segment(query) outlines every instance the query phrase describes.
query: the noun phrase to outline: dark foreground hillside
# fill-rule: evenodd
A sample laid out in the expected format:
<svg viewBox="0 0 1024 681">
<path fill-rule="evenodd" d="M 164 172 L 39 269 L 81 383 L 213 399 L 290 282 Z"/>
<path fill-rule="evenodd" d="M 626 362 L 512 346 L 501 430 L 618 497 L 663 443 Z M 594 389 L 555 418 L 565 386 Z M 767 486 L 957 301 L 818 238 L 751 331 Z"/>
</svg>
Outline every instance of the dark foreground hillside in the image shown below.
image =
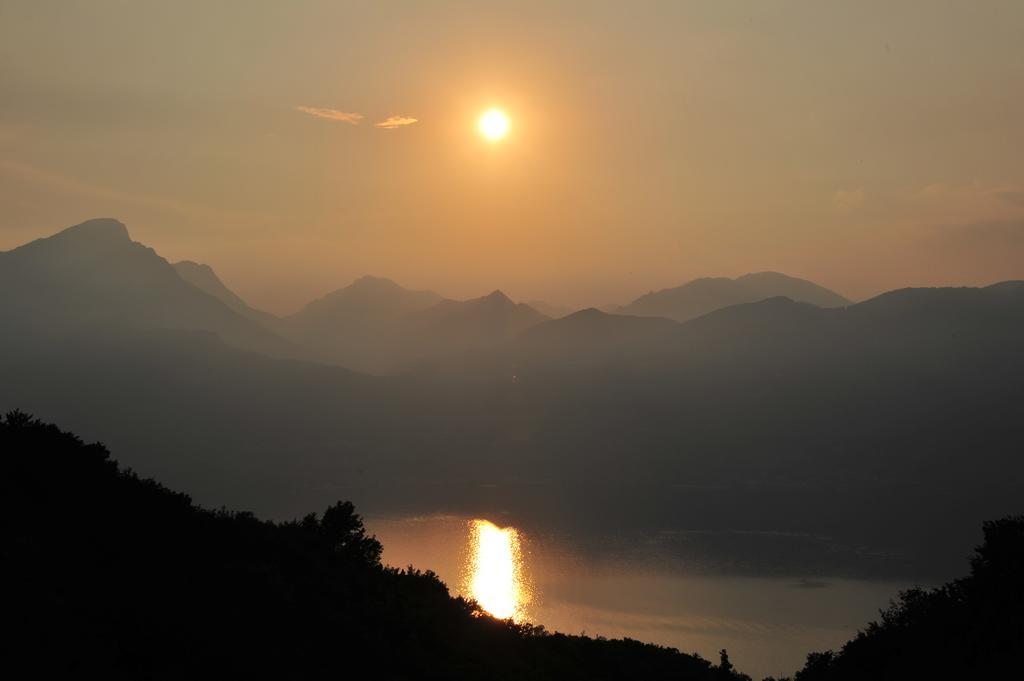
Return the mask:
<svg viewBox="0 0 1024 681">
<path fill-rule="evenodd" d="M 1024 665 L 1024 516 L 985 523 L 983 544 L 972 559 L 970 575 L 933 590 L 913 589 L 903 593 L 898 601 L 839 651 L 811 654 L 804 669 L 796 674 L 795 681 L 853 681 L 857 680 L 894 681 L 953 679 L 998 679 L 1021 678 Z"/>
<path fill-rule="evenodd" d="M 351 504 L 341 503 L 292 523 L 262 522 L 250 514 L 204 510 L 193 505 L 189 497 L 120 469 L 101 444 L 86 445 L 75 436 L 15 412 L 0 421 L 0 570 L 5 631 L 0 658 L 5 674 L 20 670 L 19 678 L 103 677 L 140 679 L 277 677 L 282 679 L 368 677 L 380 679 L 744 679 L 697 656 L 629 640 L 613 641 L 546 633 L 539 628 L 494 620 L 461 598 L 452 598 L 434 574 L 381 566 L 381 545 L 365 531 Z"/>
</svg>

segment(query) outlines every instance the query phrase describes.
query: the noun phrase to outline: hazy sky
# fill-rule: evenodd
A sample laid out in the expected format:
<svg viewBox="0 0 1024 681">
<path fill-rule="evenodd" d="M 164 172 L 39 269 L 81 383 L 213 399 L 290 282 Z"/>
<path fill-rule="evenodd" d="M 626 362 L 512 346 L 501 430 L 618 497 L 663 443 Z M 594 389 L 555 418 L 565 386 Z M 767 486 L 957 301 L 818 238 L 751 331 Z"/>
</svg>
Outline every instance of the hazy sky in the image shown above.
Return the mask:
<svg viewBox="0 0 1024 681">
<path fill-rule="evenodd" d="M 1024 276 L 1024 1 L 802 2 L 434 2 L 43 0 L 0 0 L 0 250 L 95 216 L 118 217 L 141 240 L 170 258 L 209 262 L 229 285 L 256 305 L 282 313 L 368 272 L 461 298 L 501 288 L 513 297 L 582 305 L 618 302 L 696 277 L 770 269 L 810 278 L 855 299 L 903 285 L 978 284 Z M 478 115 L 492 105 L 508 112 L 512 134 L 498 145 L 483 141 L 474 126 Z"/>
</svg>

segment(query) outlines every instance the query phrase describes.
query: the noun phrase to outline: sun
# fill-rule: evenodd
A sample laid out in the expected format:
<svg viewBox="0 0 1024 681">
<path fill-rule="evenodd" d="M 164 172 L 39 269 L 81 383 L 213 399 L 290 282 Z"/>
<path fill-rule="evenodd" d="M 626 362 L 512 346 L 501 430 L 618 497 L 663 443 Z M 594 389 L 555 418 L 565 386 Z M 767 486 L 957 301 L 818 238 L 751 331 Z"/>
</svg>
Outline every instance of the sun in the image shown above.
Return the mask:
<svg viewBox="0 0 1024 681">
<path fill-rule="evenodd" d="M 510 126 L 510 120 L 504 112 L 498 109 L 490 109 L 482 114 L 478 123 L 478 127 L 481 134 L 490 141 L 496 142 L 504 138 L 508 133 Z"/>
</svg>

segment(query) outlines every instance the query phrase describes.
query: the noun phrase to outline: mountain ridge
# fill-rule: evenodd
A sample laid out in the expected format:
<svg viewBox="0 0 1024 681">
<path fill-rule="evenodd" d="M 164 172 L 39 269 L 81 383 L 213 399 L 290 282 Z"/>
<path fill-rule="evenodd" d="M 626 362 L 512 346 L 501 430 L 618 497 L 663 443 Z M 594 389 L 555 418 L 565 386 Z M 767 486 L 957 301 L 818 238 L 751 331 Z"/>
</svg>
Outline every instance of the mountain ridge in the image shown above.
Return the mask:
<svg viewBox="0 0 1024 681">
<path fill-rule="evenodd" d="M 172 264 L 174 268 L 181 278 L 205 292 L 215 297 L 239 314 L 272 329 L 276 327 L 280 320 L 274 315 L 254 308 L 223 283 L 211 266 L 189 260 L 183 260 Z"/>
<path fill-rule="evenodd" d="M 55 334 L 60 329 L 91 328 L 95 332 L 104 329 L 116 334 L 121 328 L 146 327 L 210 331 L 221 336 L 225 342 L 241 348 L 282 356 L 294 356 L 294 346 L 262 325 L 238 314 L 222 301 L 181 278 L 173 266 L 149 247 L 132 240 L 125 224 L 106 218 L 90 220 L 0 254 L 0 307 L 20 323 L 40 334 Z"/>
<path fill-rule="evenodd" d="M 666 317 L 680 321 L 687 321 L 717 309 L 739 304 L 756 302 L 770 297 L 785 296 L 799 302 L 807 302 L 822 307 L 840 307 L 850 304 L 849 300 L 812 282 L 775 272 L 766 271 L 746 274 L 736 278 L 718 277 L 708 277 L 695 279 L 680 286 L 650 292 L 615 310 L 619 314 Z"/>
</svg>

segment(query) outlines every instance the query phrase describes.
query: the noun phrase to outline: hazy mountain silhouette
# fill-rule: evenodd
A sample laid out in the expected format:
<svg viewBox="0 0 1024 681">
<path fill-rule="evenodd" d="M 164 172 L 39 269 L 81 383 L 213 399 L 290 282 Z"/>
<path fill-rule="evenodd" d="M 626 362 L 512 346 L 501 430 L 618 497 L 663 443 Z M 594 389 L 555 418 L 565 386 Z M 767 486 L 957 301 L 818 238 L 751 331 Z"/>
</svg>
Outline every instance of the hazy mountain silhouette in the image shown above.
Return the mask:
<svg viewBox="0 0 1024 681">
<path fill-rule="evenodd" d="M 508 340 L 524 329 L 547 318 L 526 305 L 514 303 L 499 291 L 477 299 L 458 301 L 444 299 L 432 292 L 407 290 L 388 279 L 363 277 L 351 285 L 310 304 L 296 314 L 284 320 L 282 328 L 289 337 L 314 351 L 316 358 L 350 368 L 377 373 L 388 373 L 433 356 L 492 345 Z"/>
<path fill-rule="evenodd" d="M 595 308 L 589 308 L 537 325 L 520 336 L 519 342 L 540 344 L 548 342 L 575 347 L 584 347 L 589 343 L 605 345 L 609 342 L 626 342 L 669 332 L 678 328 L 678 324 L 670 320 L 658 318 L 611 314 L 603 312 Z"/>
<path fill-rule="evenodd" d="M 542 356 L 547 364 L 562 363 L 566 366 L 590 361 L 609 362 L 616 355 L 642 353 L 649 343 L 656 342 L 664 338 L 677 328 L 678 324 L 668 319 L 611 314 L 588 308 L 558 319 L 554 319 L 529 328 L 514 341 L 512 349 L 522 362 L 527 356 L 532 361 L 539 361 Z"/>
<path fill-rule="evenodd" d="M 847 299 L 812 282 L 773 272 L 761 272 L 748 274 L 734 279 L 724 278 L 700 278 L 678 287 L 649 293 L 615 311 L 620 314 L 664 317 L 681 321 L 686 321 L 720 308 L 782 296 L 800 302 L 806 302 L 821 307 L 841 307 L 851 303 Z"/>
<path fill-rule="evenodd" d="M 93 334 L 107 332 L 118 334 L 124 328 L 155 328 L 201 330 L 217 334 L 226 342 L 238 347 L 274 354 L 293 354 L 295 350 L 291 344 L 260 325 L 242 316 L 214 297 L 182 279 L 171 265 L 149 248 L 131 240 L 125 225 L 113 219 L 95 219 L 69 228 L 57 234 L 0 254 L 0 307 L 6 324 L 24 335 L 49 335 L 73 333 L 86 328 Z"/>
<path fill-rule="evenodd" d="M 825 309 L 779 297 L 724 308 L 686 322 L 585 311 L 553 321 L 496 293 L 473 301 L 416 303 L 417 309 L 383 314 L 354 340 L 339 331 L 338 364 L 356 359 L 406 371 L 384 379 L 306 362 L 278 360 L 233 349 L 209 335 L 228 319 L 245 331 L 256 326 L 178 277 L 166 262 L 126 237 L 119 223 L 104 222 L 1 254 L 0 408 L 25 407 L 118 447 L 132 467 L 189 489 L 207 503 L 249 506 L 278 518 L 327 501 L 334 486 L 343 485 L 359 503 L 377 510 L 507 512 L 519 522 L 570 523 L 574 533 L 606 533 L 609 521 L 625 531 L 702 527 L 709 537 L 738 528 L 773 532 L 773 547 L 787 537 L 784 551 L 748 543 L 686 544 L 688 557 L 701 550 L 720 569 L 792 570 L 814 565 L 824 574 L 947 574 L 950 553 L 984 518 L 1004 515 L 1024 494 L 1018 390 L 1024 380 L 1024 282 L 1006 282 L 985 288 L 905 289 L 843 308 Z"/>
<path fill-rule="evenodd" d="M 328 339 L 348 334 L 353 327 L 390 319 L 431 306 L 443 299 L 438 294 L 428 291 L 414 291 L 403 288 L 390 279 L 370 276 L 364 276 L 349 285 L 308 304 L 302 310 L 287 318 L 291 328 L 305 336 Z"/>
<path fill-rule="evenodd" d="M 364 276 L 351 284 L 310 303 L 298 312 L 283 319 L 280 328 L 286 336 L 310 349 L 315 357 L 323 361 L 372 372 L 385 372 L 394 366 L 396 348 L 404 347 L 411 339 L 397 337 L 400 318 L 408 313 L 431 306 L 443 299 L 431 291 L 414 291 L 403 288 L 390 279 Z"/>
<path fill-rule="evenodd" d="M 112 219 L 94 219 L 0 255 L 0 305 L 12 324 L 28 332 L 51 334 L 58 327 L 95 336 L 107 333 L 117 336 L 126 328 L 156 328 L 212 332 L 233 346 L 279 356 L 302 357 L 367 371 L 385 373 L 430 357 L 503 342 L 546 317 L 526 305 L 516 304 L 499 292 L 475 300 L 451 302 L 430 291 L 410 291 L 387 279 L 367 276 L 304 307 L 301 311 L 284 319 L 256 310 L 227 288 L 210 267 L 186 260 L 172 265 L 144 245 L 132 241 L 124 225 Z"/>
<path fill-rule="evenodd" d="M 181 278 L 205 292 L 215 297 L 234 311 L 242 316 L 257 322 L 272 330 L 280 321 L 277 317 L 269 313 L 253 308 L 240 297 L 223 284 L 212 268 L 207 265 L 186 260 L 172 264 L 175 270 Z"/>
<path fill-rule="evenodd" d="M 546 316 L 524 303 L 515 303 L 499 290 L 495 290 L 490 295 L 464 301 L 444 300 L 429 308 L 409 314 L 403 321 L 408 331 L 420 338 L 426 356 L 436 354 L 458 352 L 462 350 L 501 343 L 514 337 L 523 331 L 548 319 Z"/>
<path fill-rule="evenodd" d="M 838 363 L 844 356 L 851 360 L 866 353 L 884 352 L 917 364 L 927 352 L 954 352 L 976 340 L 1008 346 L 1024 332 L 1024 282 L 1008 281 L 982 288 L 927 288 L 895 290 L 857 304 L 828 309 L 780 296 L 718 309 L 682 323 L 656 318 L 608 314 L 591 309 L 539 325 L 519 337 L 511 350 L 525 355 L 560 348 L 598 348 L 609 337 L 621 340 L 612 349 L 656 362 L 661 369 L 701 364 L 727 353 L 746 363 L 810 360 L 803 352 L 829 353 Z"/>
</svg>

